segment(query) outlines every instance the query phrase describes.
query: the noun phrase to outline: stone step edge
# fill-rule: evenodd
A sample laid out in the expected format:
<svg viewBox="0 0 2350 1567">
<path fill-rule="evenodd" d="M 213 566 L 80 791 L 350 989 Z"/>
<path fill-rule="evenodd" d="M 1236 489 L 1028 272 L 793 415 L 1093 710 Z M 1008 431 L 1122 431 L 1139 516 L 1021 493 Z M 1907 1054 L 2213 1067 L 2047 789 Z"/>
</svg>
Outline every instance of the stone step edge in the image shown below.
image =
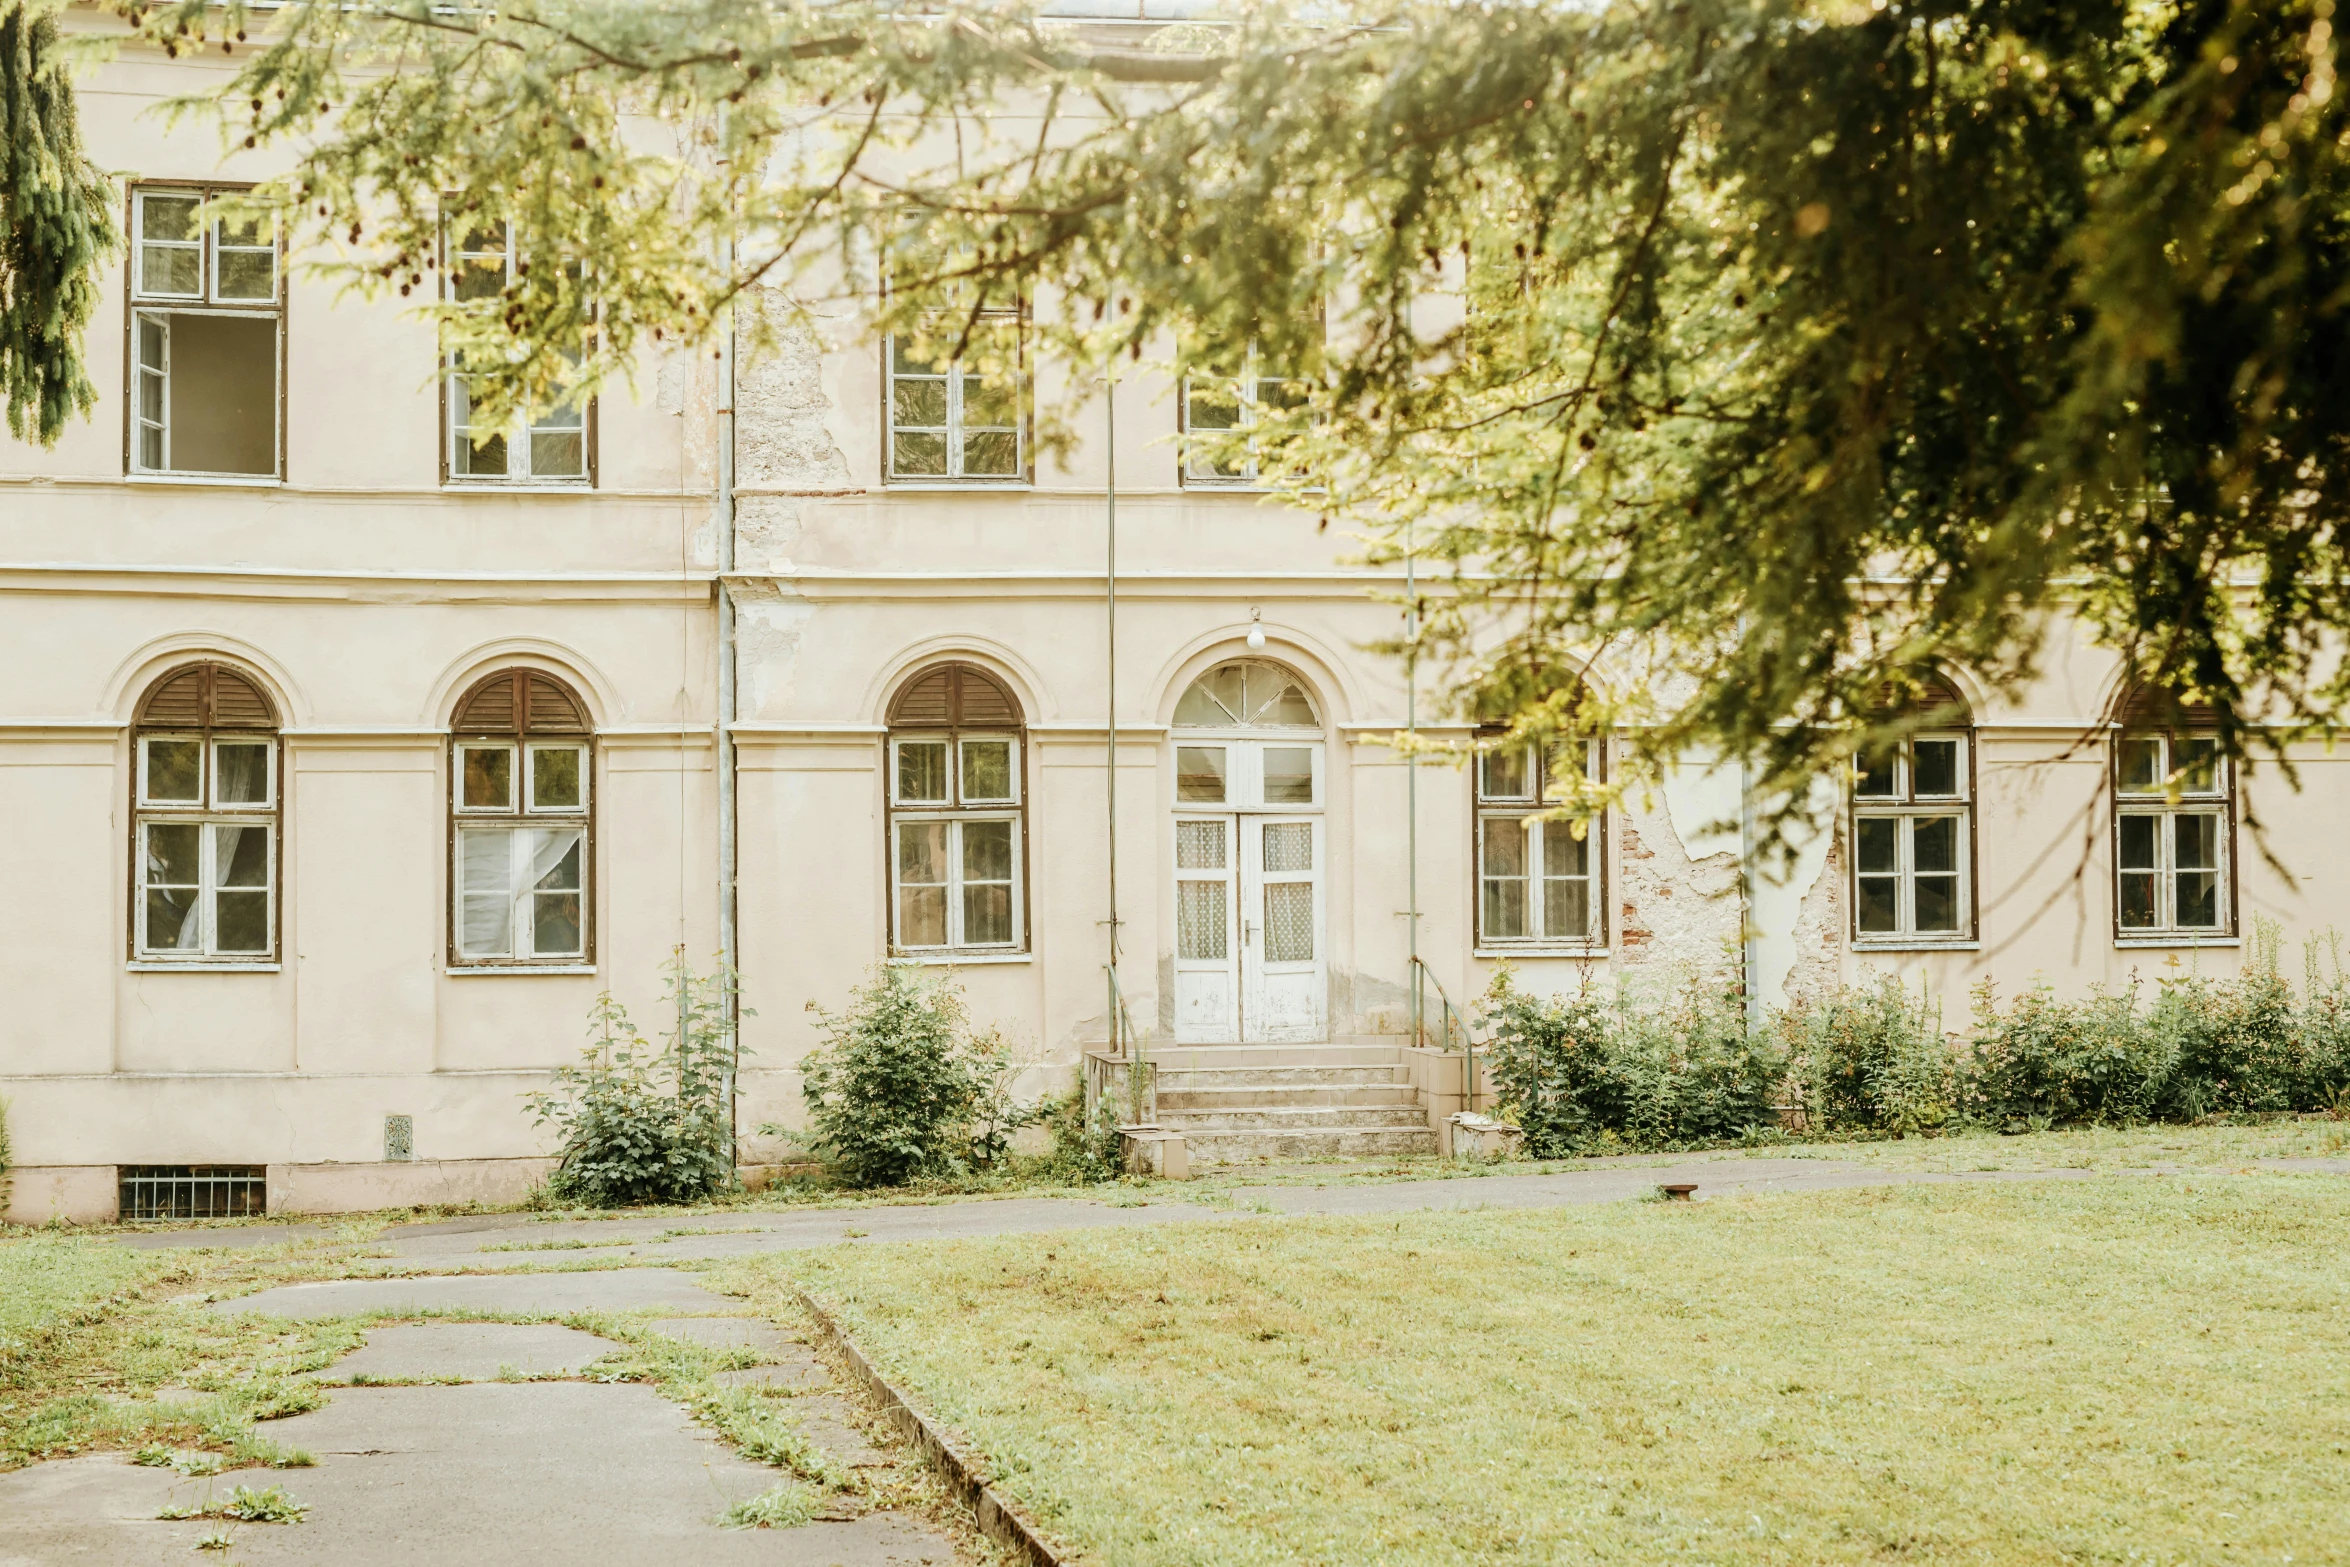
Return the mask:
<svg viewBox="0 0 2350 1567">
<path fill-rule="evenodd" d="M 941 1477 L 957 1500 L 971 1511 L 981 1533 L 1016 1552 L 1034 1567 L 1063 1567 L 1063 1560 L 1029 1518 L 990 1485 L 984 1461 L 966 1452 L 872 1365 L 823 1304 L 805 1290 L 795 1292 L 809 1313 L 821 1343 L 837 1352 L 860 1382 L 880 1402 L 887 1417 Z"/>
</svg>

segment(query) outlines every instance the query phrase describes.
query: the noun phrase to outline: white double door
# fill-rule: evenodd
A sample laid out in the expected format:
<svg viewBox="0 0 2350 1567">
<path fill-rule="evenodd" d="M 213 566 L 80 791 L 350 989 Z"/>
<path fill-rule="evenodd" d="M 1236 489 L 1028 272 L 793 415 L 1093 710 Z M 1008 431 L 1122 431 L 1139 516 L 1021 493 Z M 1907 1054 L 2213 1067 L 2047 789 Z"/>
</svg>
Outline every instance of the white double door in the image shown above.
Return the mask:
<svg viewBox="0 0 2350 1567">
<path fill-rule="evenodd" d="M 1178 813 L 1175 824 L 1176 952 L 1174 964 L 1175 1038 L 1186 1043 L 1310 1041 L 1327 1037 L 1324 826 L 1320 814 Z"/>
</svg>

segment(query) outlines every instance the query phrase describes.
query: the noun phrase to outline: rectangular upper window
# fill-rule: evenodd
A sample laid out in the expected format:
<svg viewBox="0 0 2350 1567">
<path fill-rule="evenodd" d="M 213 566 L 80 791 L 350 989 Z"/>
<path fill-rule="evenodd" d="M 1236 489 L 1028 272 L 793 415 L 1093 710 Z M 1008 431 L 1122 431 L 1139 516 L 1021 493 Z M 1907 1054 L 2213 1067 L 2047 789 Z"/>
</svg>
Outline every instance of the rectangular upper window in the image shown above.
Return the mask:
<svg viewBox="0 0 2350 1567">
<path fill-rule="evenodd" d="M 135 474 L 272 479 L 281 475 L 283 332 L 281 258 L 277 234 L 267 219 L 204 218 L 203 203 L 231 187 L 141 186 L 132 190 L 127 440 L 129 470 Z"/>
<path fill-rule="evenodd" d="M 577 396 L 541 413 L 500 421 L 485 420 L 476 409 L 461 355 L 451 355 L 446 366 L 444 475 L 452 484 L 590 485 L 593 481 L 594 398 Z M 511 289 L 526 266 L 513 245 L 509 227 L 501 223 L 449 229 L 444 280 L 445 297 L 453 301 L 494 298 Z M 575 265 L 570 276 L 581 276 Z"/>
<path fill-rule="evenodd" d="M 972 325 L 964 351 L 954 360 L 921 359 L 905 340 L 893 338 L 886 344 L 887 474 L 893 482 L 1019 483 L 1028 478 L 1025 341 L 1018 312 L 985 313 Z M 983 363 L 998 371 L 994 378 L 982 373 Z"/>
<path fill-rule="evenodd" d="M 1181 384 L 1182 477 L 1187 484 L 1248 488 L 1263 482 L 1253 432 L 1268 414 L 1294 406 L 1301 400 L 1285 379 L 1270 372 L 1252 347 L 1238 376 L 1186 375 Z"/>
</svg>

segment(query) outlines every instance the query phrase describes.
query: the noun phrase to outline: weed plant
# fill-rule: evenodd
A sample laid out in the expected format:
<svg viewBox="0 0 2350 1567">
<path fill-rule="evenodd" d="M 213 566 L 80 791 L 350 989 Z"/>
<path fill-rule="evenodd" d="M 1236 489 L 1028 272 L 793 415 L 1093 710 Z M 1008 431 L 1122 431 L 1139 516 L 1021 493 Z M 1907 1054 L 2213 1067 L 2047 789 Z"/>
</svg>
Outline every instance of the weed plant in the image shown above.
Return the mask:
<svg viewBox="0 0 2350 1567">
<path fill-rule="evenodd" d="M 723 961 L 713 975 L 696 975 L 680 950 L 665 969 L 666 1007 L 677 1023 L 658 1043 L 645 1039 L 616 998 L 602 993 L 591 1012 L 589 1045 L 580 1064 L 558 1069 L 552 1087 L 526 1096 L 537 1125 L 554 1125 L 561 1137 L 560 1161 L 545 1186 L 552 1202 L 592 1207 L 695 1202 L 732 1190 L 738 1183 L 730 1096 L 740 1048 L 729 1003 L 737 989 L 736 975 Z"/>
</svg>

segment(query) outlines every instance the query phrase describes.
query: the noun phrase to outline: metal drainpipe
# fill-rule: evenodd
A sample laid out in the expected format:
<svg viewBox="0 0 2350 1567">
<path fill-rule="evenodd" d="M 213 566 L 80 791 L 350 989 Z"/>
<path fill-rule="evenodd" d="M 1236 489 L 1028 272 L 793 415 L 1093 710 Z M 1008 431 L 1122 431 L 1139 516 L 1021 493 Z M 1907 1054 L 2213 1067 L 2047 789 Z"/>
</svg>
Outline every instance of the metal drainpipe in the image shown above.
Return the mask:
<svg viewBox="0 0 2350 1567">
<path fill-rule="evenodd" d="M 1414 1048 L 1425 1046 L 1424 983 L 1420 967 L 1417 941 L 1420 912 L 1418 900 L 1418 857 L 1416 667 L 1419 616 L 1416 591 L 1416 544 L 1411 522 L 1407 521 L 1406 554 L 1407 609 L 1406 613 L 1407 731 L 1407 907 L 1408 975 L 1411 987 L 1411 1035 Z"/>
<path fill-rule="evenodd" d="M 1105 407 L 1106 505 L 1106 662 L 1107 776 L 1106 803 L 1108 823 L 1107 864 L 1108 930 L 1107 1034 L 1111 1055 L 1127 1053 L 1122 1027 L 1122 998 L 1118 969 L 1120 951 L 1117 882 L 1117 843 L 1116 628 L 1117 623 L 1116 572 L 1115 377 L 1107 374 L 1103 379 Z M 1130 1116 L 1139 1120 L 1140 1084 L 1138 1065 L 1129 1059 L 1127 1066 Z"/>
<path fill-rule="evenodd" d="M 718 675 L 716 733 L 718 868 L 718 936 L 722 963 L 739 972 L 737 886 L 737 810 L 735 761 L 731 728 L 737 716 L 735 609 L 728 578 L 735 568 L 735 467 L 736 317 L 730 304 L 720 333 L 717 399 L 717 557 Z M 739 1118 L 735 1083 L 740 1060 L 738 985 L 727 984 L 724 1001 L 730 1048 L 725 1090 L 731 1135 L 739 1148 Z M 723 273 L 731 278 L 735 249 L 730 235 L 720 241 Z"/>
</svg>

